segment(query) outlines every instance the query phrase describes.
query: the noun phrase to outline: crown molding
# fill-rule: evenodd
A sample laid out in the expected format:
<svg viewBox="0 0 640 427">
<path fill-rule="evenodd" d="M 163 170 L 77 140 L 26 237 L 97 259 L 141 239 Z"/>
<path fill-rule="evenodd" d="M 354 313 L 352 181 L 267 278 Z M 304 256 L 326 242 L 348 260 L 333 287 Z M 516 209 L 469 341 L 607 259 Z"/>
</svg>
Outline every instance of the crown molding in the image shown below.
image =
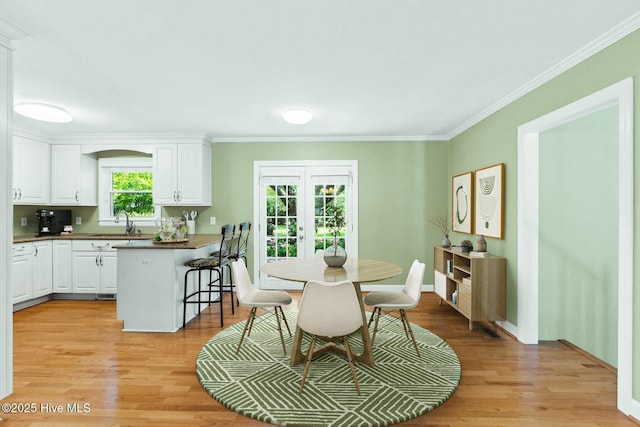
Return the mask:
<svg viewBox="0 0 640 427">
<path fill-rule="evenodd" d="M 45 133 L 40 131 L 35 130 L 31 128 L 25 127 L 14 122 L 13 127 L 13 135 L 21 137 L 40 141 L 41 142 L 51 143 L 51 135 Z"/>
<path fill-rule="evenodd" d="M 640 11 L 627 19 L 617 26 L 606 32 L 598 38 L 587 44 L 571 55 L 528 82 L 460 125 L 450 132 L 447 136 L 447 141 L 452 139 L 513 102 L 529 93 L 575 66 L 630 34 L 640 28 Z"/>
<path fill-rule="evenodd" d="M 142 144 L 183 143 L 198 143 L 207 142 L 206 133 L 189 132 L 187 133 L 98 133 L 76 134 L 61 134 L 50 136 L 52 144 L 61 144 L 70 143 L 87 145 L 102 144 L 110 144 L 125 145 L 130 144 L 135 145 Z"/>
<path fill-rule="evenodd" d="M 13 49 L 11 45 L 11 40 L 18 40 L 30 37 L 32 36 L 16 26 L 12 24 L 7 21 L 0 18 L 0 44 L 8 48 Z"/>
<path fill-rule="evenodd" d="M 278 142 L 411 142 L 416 141 L 423 142 L 448 141 L 448 136 L 444 135 L 412 135 L 410 136 L 334 136 L 330 137 L 322 136 L 303 136 L 295 137 L 291 136 L 273 137 L 214 137 L 210 136 L 209 138 L 212 143 L 230 143 L 253 142 L 263 142 L 267 143 Z"/>
</svg>

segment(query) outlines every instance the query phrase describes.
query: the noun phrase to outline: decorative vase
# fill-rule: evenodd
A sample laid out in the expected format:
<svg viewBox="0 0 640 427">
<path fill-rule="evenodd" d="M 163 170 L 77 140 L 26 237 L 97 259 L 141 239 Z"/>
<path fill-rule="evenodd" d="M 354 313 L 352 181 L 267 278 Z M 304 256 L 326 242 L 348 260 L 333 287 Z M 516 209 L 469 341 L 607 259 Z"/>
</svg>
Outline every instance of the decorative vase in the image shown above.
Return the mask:
<svg viewBox="0 0 640 427">
<path fill-rule="evenodd" d="M 324 260 L 328 267 L 339 267 L 343 266 L 347 259 L 347 255 L 345 249 L 338 245 L 331 245 L 325 249 L 324 254 Z"/>
<path fill-rule="evenodd" d="M 445 237 L 441 242 L 441 246 L 445 248 L 447 248 L 451 246 L 451 243 L 447 235 L 445 235 Z"/>
<path fill-rule="evenodd" d="M 478 238 L 476 245 L 476 252 L 486 252 L 487 250 L 487 243 L 483 235 L 480 235 Z"/>
</svg>

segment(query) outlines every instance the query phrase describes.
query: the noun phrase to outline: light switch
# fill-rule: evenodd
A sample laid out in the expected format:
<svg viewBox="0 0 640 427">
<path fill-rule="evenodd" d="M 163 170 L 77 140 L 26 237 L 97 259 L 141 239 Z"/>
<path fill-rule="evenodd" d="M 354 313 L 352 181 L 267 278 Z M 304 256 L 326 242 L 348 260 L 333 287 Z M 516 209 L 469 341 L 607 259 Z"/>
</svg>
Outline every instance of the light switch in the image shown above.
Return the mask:
<svg viewBox="0 0 640 427">
<path fill-rule="evenodd" d="M 27 226 L 27 218 L 25 217 L 21 217 L 21 226 Z"/>
<path fill-rule="evenodd" d="M 77 216 L 76 219 L 76 225 L 81 225 L 82 221 L 82 218 L 79 216 Z"/>
</svg>

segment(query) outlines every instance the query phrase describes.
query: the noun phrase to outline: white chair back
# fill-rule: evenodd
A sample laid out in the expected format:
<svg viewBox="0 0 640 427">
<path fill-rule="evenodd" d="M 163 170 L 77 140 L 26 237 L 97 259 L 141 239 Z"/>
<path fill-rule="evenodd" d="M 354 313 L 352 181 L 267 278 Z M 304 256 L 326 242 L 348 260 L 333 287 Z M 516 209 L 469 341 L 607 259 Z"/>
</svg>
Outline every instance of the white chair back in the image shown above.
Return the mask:
<svg viewBox="0 0 640 427">
<path fill-rule="evenodd" d="M 413 261 L 404 286 L 402 292 L 412 298 L 416 304 L 416 306 L 419 301 L 421 296 L 421 289 L 422 287 L 425 269 L 425 264 L 420 262 L 417 259 Z"/>
<path fill-rule="evenodd" d="M 301 299 L 298 316 L 298 326 L 303 330 L 313 335 L 332 337 L 339 337 L 352 333 L 362 326 L 362 314 L 354 285 L 349 281 L 333 282 L 309 281 L 305 286 Z"/>
<path fill-rule="evenodd" d="M 241 304 L 245 304 L 247 301 L 247 296 L 251 293 L 255 291 L 253 284 L 251 281 L 250 276 L 245 264 L 243 260 L 233 261 L 231 265 L 233 274 L 235 282 L 236 292 L 238 300 Z"/>
</svg>

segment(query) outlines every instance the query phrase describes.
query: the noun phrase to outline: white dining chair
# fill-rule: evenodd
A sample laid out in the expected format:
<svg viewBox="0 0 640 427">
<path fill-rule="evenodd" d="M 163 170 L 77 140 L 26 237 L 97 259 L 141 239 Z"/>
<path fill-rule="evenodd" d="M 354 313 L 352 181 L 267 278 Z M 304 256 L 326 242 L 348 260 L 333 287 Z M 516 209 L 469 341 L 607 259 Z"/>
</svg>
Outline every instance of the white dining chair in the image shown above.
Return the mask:
<svg viewBox="0 0 640 427">
<path fill-rule="evenodd" d="M 236 280 L 236 285 L 237 299 L 241 305 L 251 307 L 250 313 L 243 330 L 236 352 L 238 354 L 245 336 L 249 336 L 251 332 L 258 308 L 268 309 L 273 306 L 284 354 L 286 354 L 286 349 L 280 319 L 281 316 L 290 336 L 292 335 L 287 321 L 281 306 L 290 304 L 293 298 L 285 291 L 260 290 L 255 288 L 251 281 L 246 265 L 243 260 L 239 260 L 232 263 L 233 274 Z"/>
<path fill-rule="evenodd" d="M 297 322 L 299 329 L 313 336 L 306 357 L 306 362 L 300 387 L 300 393 L 303 393 L 305 383 L 313 357 L 314 348 L 318 337 L 328 337 L 332 339 L 342 340 L 357 392 L 360 395 L 360 390 L 351 349 L 349 344 L 348 335 L 360 329 L 363 323 L 359 301 L 353 283 L 349 281 L 332 282 L 310 281 L 305 286 L 300 304 Z"/>
<path fill-rule="evenodd" d="M 425 269 L 425 264 L 414 259 L 404 286 L 400 291 L 373 291 L 366 295 L 364 299 L 364 304 L 374 308 L 373 312 L 369 320 L 369 327 L 375 317 L 375 325 L 371 341 L 373 346 L 376 335 L 382 310 L 388 314 L 396 310 L 400 311 L 400 316 L 407 338 L 410 336 L 413 342 L 416 352 L 420 358 L 420 353 L 410 324 L 407 318 L 405 310 L 414 308 L 418 305 L 421 295 L 421 290 Z"/>
</svg>

